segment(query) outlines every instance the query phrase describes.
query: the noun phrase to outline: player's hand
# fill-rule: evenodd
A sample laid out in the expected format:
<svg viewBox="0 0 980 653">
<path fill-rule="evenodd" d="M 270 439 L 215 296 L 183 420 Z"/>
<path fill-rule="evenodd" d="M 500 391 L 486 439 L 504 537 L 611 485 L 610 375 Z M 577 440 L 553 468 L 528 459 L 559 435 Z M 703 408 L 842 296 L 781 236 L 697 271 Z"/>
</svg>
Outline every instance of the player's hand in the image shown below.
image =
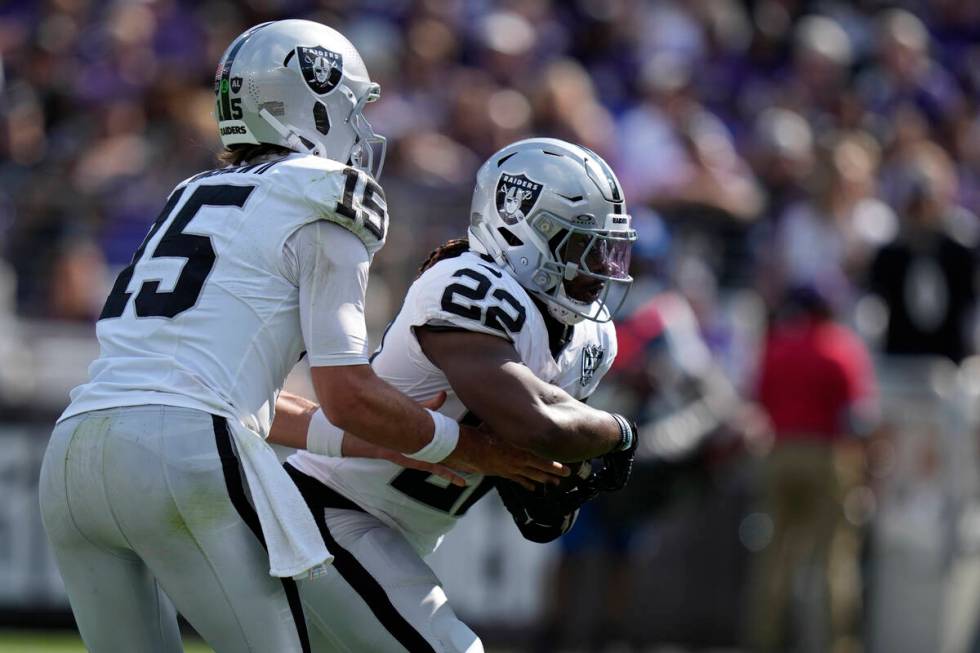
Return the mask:
<svg viewBox="0 0 980 653">
<path fill-rule="evenodd" d="M 445 479 L 457 486 L 466 486 L 466 480 L 451 469 L 443 465 L 424 462 L 415 460 L 395 451 L 372 444 L 349 433 L 344 433 L 341 451 L 343 457 L 354 457 L 380 459 L 387 460 L 403 467 L 421 470 Z"/>
<path fill-rule="evenodd" d="M 639 433 L 636 423 L 631 420 L 630 425 L 633 430 L 634 436 L 632 445 L 628 450 L 607 453 L 601 459 L 603 464 L 601 469 L 592 477 L 597 489 L 606 492 L 614 492 L 623 489 L 629 481 L 639 440 Z"/>
<path fill-rule="evenodd" d="M 452 454 L 442 462 L 462 471 L 481 473 L 488 476 L 495 476 L 514 481 L 526 489 L 532 491 L 540 484 L 557 484 L 571 472 L 564 464 L 542 458 L 502 440 L 487 430 L 461 426 L 459 444 Z"/>
</svg>

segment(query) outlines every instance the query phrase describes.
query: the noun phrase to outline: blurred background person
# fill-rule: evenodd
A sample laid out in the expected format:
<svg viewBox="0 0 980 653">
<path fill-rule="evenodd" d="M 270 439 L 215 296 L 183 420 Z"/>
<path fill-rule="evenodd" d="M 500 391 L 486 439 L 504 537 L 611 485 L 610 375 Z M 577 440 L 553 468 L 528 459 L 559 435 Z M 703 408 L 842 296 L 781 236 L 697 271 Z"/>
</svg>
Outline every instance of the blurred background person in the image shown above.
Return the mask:
<svg viewBox="0 0 980 653">
<path fill-rule="evenodd" d="M 869 274 L 869 289 L 882 300 L 887 313 L 884 349 L 889 354 L 914 355 L 935 354 L 959 362 L 975 349 L 977 324 L 976 303 L 977 246 L 980 241 L 980 225 L 976 216 L 955 203 L 957 189 L 955 171 L 948 155 L 934 143 L 924 142 L 914 146 L 903 156 L 898 173 L 902 197 L 898 207 L 902 228 L 896 239 L 880 250 L 874 259 Z"/>
<path fill-rule="evenodd" d="M 808 286 L 817 288 L 829 298 L 837 310 L 847 310 L 856 299 L 857 288 L 869 260 L 879 247 L 894 238 L 898 228 L 896 216 L 887 204 L 877 199 L 875 181 L 880 152 L 873 138 L 863 132 L 833 134 L 819 149 L 816 168 L 808 180 L 809 192 L 806 198 L 790 205 L 778 219 L 773 247 L 775 292 L 780 293 L 789 288 Z"/>
<path fill-rule="evenodd" d="M 768 331 L 758 374 L 758 401 L 771 422 L 774 441 L 761 466 L 761 497 L 764 514 L 771 522 L 771 534 L 757 557 L 748 587 L 751 604 L 747 613 L 747 643 L 752 651 L 852 651 L 858 634 L 857 546 L 853 537 L 840 534 L 847 527 L 843 507 L 846 494 L 861 478 L 860 438 L 868 435 L 876 422 L 876 381 L 868 352 L 859 337 L 832 319 L 828 300 L 811 287 L 796 287 L 789 292 Z"/>
</svg>

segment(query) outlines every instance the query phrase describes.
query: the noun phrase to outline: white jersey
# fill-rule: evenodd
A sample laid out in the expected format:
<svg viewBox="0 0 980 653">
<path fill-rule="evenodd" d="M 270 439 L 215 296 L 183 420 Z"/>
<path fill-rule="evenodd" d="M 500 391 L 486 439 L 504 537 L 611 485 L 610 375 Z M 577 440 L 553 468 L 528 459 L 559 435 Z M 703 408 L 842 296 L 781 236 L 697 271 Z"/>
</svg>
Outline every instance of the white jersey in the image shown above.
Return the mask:
<svg viewBox="0 0 980 653">
<path fill-rule="evenodd" d="M 378 375 L 415 400 L 425 400 L 444 390 L 449 396 L 440 412 L 461 420 L 467 411 L 455 395 L 445 375 L 427 359 L 415 337 L 413 328 L 422 325 L 443 326 L 496 335 L 511 341 L 523 363 L 541 379 L 558 386 L 579 400 L 589 396 L 612 364 L 617 348 L 613 324 L 585 321 L 575 326 L 571 339 L 555 359 L 550 351 L 548 331 L 543 316 L 528 294 L 505 269 L 469 251 L 457 257 L 438 262 L 417 279 L 407 293 L 401 311 L 391 323 L 371 364 Z M 406 469 L 385 460 L 327 457 L 300 450 L 288 459 L 291 465 L 331 487 L 383 521 L 402 532 L 422 556 L 431 553 L 466 510 L 492 487 L 480 474 L 467 474 L 467 487 L 453 486 L 443 479 L 418 470 Z"/>
<path fill-rule="evenodd" d="M 120 406 L 156 404 L 193 408 L 235 419 L 265 437 L 273 419 L 275 401 L 287 375 L 306 350 L 311 366 L 367 364 L 367 339 L 362 306 L 372 253 L 383 244 L 387 219 L 382 190 L 367 175 L 336 162 L 309 155 L 296 154 L 272 161 L 206 172 L 184 181 L 174 190 L 132 261 L 117 279 L 96 328 L 102 354 L 90 367 L 90 381 L 71 392 L 71 403 L 60 419 L 84 412 Z"/>
</svg>

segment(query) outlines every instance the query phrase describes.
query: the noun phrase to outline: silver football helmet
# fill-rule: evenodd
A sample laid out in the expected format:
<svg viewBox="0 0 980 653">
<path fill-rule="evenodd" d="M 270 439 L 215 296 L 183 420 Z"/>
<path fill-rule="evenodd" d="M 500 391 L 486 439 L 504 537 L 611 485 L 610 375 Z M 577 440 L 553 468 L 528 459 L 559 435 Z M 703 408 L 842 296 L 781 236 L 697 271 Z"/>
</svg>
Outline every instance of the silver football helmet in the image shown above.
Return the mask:
<svg viewBox="0 0 980 653">
<path fill-rule="evenodd" d="M 550 315 L 568 325 L 586 319 L 601 322 L 610 320 L 622 304 L 633 280 L 629 273 L 630 251 L 636 238 L 618 180 L 607 164 L 591 150 L 553 138 L 534 138 L 513 143 L 494 154 L 478 171 L 472 203 L 469 236 L 471 250 L 488 255 L 511 272 L 522 286 L 547 305 Z"/>
<path fill-rule="evenodd" d="M 216 116 L 223 145 L 268 143 L 350 164 L 377 177 L 383 165 L 386 140 L 375 133 L 363 114 L 364 105 L 380 98 L 380 86 L 370 80 L 363 60 L 352 44 L 337 31 L 315 22 L 303 20 L 282 20 L 260 24 L 248 30 L 235 39 L 222 56 L 215 74 Z"/>
</svg>

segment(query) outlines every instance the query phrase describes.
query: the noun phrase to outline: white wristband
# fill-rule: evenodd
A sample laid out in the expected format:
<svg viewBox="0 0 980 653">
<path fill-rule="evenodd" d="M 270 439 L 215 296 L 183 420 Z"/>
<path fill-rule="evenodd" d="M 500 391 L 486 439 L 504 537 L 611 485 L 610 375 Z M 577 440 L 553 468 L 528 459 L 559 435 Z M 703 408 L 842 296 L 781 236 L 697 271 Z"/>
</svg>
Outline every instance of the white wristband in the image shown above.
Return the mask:
<svg viewBox="0 0 980 653">
<path fill-rule="evenodd" d="M 307 433 L 307 450 L 312 453 L 335 457 L 342 457 L 342 446 L 344 431 L 329 422 L 322 409 L 318 409 L 312 416 Z"/>
<path fill-rule="evenodd" d="M 454 420 L 440 413 L 425 408 L 433 419 L 434 429 L 432 438 L 426 446 L 412 454 L 405 454 L 410 458 L 427 463 L 437 463 L 443 460 L 455 450 L 459 439 L 459 424 Z"/>
</svg>

